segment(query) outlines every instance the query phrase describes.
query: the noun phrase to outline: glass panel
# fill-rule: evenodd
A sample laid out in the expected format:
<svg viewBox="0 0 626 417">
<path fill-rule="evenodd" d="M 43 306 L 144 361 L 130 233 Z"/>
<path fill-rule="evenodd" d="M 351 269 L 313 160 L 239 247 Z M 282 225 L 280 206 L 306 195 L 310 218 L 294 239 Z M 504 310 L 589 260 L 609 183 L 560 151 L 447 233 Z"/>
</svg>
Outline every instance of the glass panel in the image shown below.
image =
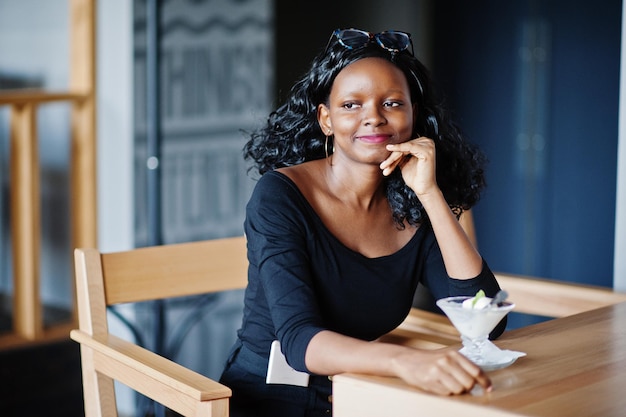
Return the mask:
<svg viewBox="0 0 626 417">
<path fill-rule="evenodd" d="M 272 2 L 268 0 L 243 1 L 165 2 L 160 13 L 160 86 L 159 95 L 161 104 L 158 128 L 161 133 L 161 203 L 163 244 L 241 234 L 245 206 L 254 182 L 248 177 L 241 151 L 246 139 L 242 132 L 252 128 L 269 113 L 273 100 L 273 49 Z M 136 170 L 135 182 L 136 198 L 136 244 L 141 247 L 148 242 L 147 134 L 149 126 L 148 121 L 146 39 L 146 6 L 144 1 L 135 1 L 135 112 Z"/>
<path fill-rule="evenodd" d="M 272 0 L 222 0 L 160 3 L 158 47 L 160 57 L 158 98 L 160 102 L 158 124 L 153 126 L 148 118 L 151 97 L 147 41 L 149 36 L 148 3 L 144 0 L 135 0 L 134 5 L 134 78 L 135 165 L 135 246 L 154 244 L 155 235 L 165 244 L 242 235 L 246 204 L 255 182 L 248 175 L 242 151 L 246 138 L 242 132 L 252 130 L 269 115 L 274 97 L 274 36 Z M 158 303 L 140 303 L 133 306 L 131 327 L 135 326 L 142 333 L 137 336 L 151 348 L 194 370 L 214 378 L 218 378 L 241 321 L 243 305 L 243 291 L 234 291 L 207 297 L 189 297 Z M 159 208 L 149 207 L 154 198 L 148 181 L 153 178 L 149 166 L 160 170 L 160 183 L 157 189 Z M 140 412 L 151 408 L 152 404 L 139 395 L 136 406 Z M 150 214 L 160 212 L 160 222 L 151 230 Z M 149 141 L 152 128 L 160 132 L 155 148 Z M 149 149 L 157 148 L 158 165 L 150 158 Z"/>
</svg>

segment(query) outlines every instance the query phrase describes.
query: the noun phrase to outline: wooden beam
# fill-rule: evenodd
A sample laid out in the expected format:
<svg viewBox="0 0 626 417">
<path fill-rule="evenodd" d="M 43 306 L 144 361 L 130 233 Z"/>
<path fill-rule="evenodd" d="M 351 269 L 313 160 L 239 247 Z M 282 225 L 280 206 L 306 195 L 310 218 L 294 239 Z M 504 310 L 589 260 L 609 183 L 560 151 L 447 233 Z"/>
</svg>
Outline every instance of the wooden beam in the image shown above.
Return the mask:
<svg viewBox="0 0 626 417">
<path fill-rule="evenodd" d="M 70 101 L 79 102 L 85 99 L 87 96 L 81 93 L 61 92 L 56 92 L 33 89 L 26 89 L 24 90 L 5 90 L 0 93 L 0 105 L 22 105 L 30 103 L 37 104 L 55 102 L 65 102 Z"/>
<path fill-rule="evenodd" d="M 38 155 L 36 117 L 37 105 L 30 103 L 23 105 L 14 105 L 11 109 L 11 216 L 13 253 L 14 287 L 13 323 L 15 334 L 31 341 L 42 334 L 42 309 L 40 301 L 40 198 L 39 159 Z"/>
<path fill-rule="evenodd" d="M 97 248 L 97 161 L 96 122 L 96 0 L 70 0 L 70 39 L 71 43 L 70 72 L 70 91 L 84 95 L 84 100 L 75 102 L 72 109 L 71 134 L 70 177 L 71 199 L 70 207 L 71 217 L 71 236 L 70 243 L 72 248 L 85 247 Z"/>
<path fill-rule="evenodd" d="M 95 110 L 96 78 L 96 23 L 95 0 L 70 0 L 71 48 L 71 56 L 70 91 L 84 95 L 84 99 L 74 105 L 72 115 L 72 129 L 71 162 L 70 174 L 71 178 L 72 247 L 97 247 L 97 225 L 96 136 L 96 114 Z"/>
</svg>

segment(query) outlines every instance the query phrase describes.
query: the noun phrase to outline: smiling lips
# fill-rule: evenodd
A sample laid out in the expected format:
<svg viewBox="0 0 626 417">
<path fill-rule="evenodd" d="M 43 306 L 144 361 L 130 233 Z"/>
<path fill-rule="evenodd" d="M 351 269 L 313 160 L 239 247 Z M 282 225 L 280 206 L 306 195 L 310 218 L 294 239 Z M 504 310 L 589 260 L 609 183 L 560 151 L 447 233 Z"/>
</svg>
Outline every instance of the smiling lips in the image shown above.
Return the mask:
<svg viewBox="0 0 626 417">
<path fill-rule="evenodd" d="M 377 144 L 386 142 L 390 139 L 391 135 L 386 135 L 380 134 L 378 135 L 368 135 L 358 136 L 357 139 L 363 142 L 368 143 Z"/>
</svg>

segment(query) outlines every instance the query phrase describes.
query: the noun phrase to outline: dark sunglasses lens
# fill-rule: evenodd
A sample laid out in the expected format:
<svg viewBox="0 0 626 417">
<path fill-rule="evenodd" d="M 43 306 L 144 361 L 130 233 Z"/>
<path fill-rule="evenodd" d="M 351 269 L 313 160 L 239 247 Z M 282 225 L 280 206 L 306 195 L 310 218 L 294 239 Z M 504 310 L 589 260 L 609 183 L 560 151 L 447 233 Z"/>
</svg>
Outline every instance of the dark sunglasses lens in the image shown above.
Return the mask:
<svg viewBox="0 0 626 417">
<path fill-rule="evenodd" d="M 369 41 L 369 33 L 358 30 L 352 29 L 339 30 L 341 31 L 336 32 L 336 36 L 341 44 L 342 43 L 345 47 L 350 49 L 364 47 Z"/>
<path fill-rule="evenodd" d="M 384 32 L 377 35 L 377 39 L 381 46 L 389 50 L 397 51 L 398 52 L 406 50 L 410 45 L 410 40 L 409 36 L 405 33 L 401 32 Z"/>
</svg>

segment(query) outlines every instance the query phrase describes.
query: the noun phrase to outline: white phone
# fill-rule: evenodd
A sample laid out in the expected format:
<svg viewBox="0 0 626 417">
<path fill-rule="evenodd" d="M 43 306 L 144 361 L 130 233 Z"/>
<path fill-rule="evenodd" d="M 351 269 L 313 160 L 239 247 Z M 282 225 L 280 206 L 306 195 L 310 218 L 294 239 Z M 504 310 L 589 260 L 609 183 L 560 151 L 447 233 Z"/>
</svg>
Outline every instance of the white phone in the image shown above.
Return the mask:
<svg viewBox="0 0 626 417">
<path fill-rule="evenodd" d="M 266 384 L 283 384 L 307 387 L 309 382 L 309 373 L 298 371 L 292 368 L 287 362 L 281 350 L 279 340 L 272 341 L 270 352 L 266 380 Z"/>
</svg>

